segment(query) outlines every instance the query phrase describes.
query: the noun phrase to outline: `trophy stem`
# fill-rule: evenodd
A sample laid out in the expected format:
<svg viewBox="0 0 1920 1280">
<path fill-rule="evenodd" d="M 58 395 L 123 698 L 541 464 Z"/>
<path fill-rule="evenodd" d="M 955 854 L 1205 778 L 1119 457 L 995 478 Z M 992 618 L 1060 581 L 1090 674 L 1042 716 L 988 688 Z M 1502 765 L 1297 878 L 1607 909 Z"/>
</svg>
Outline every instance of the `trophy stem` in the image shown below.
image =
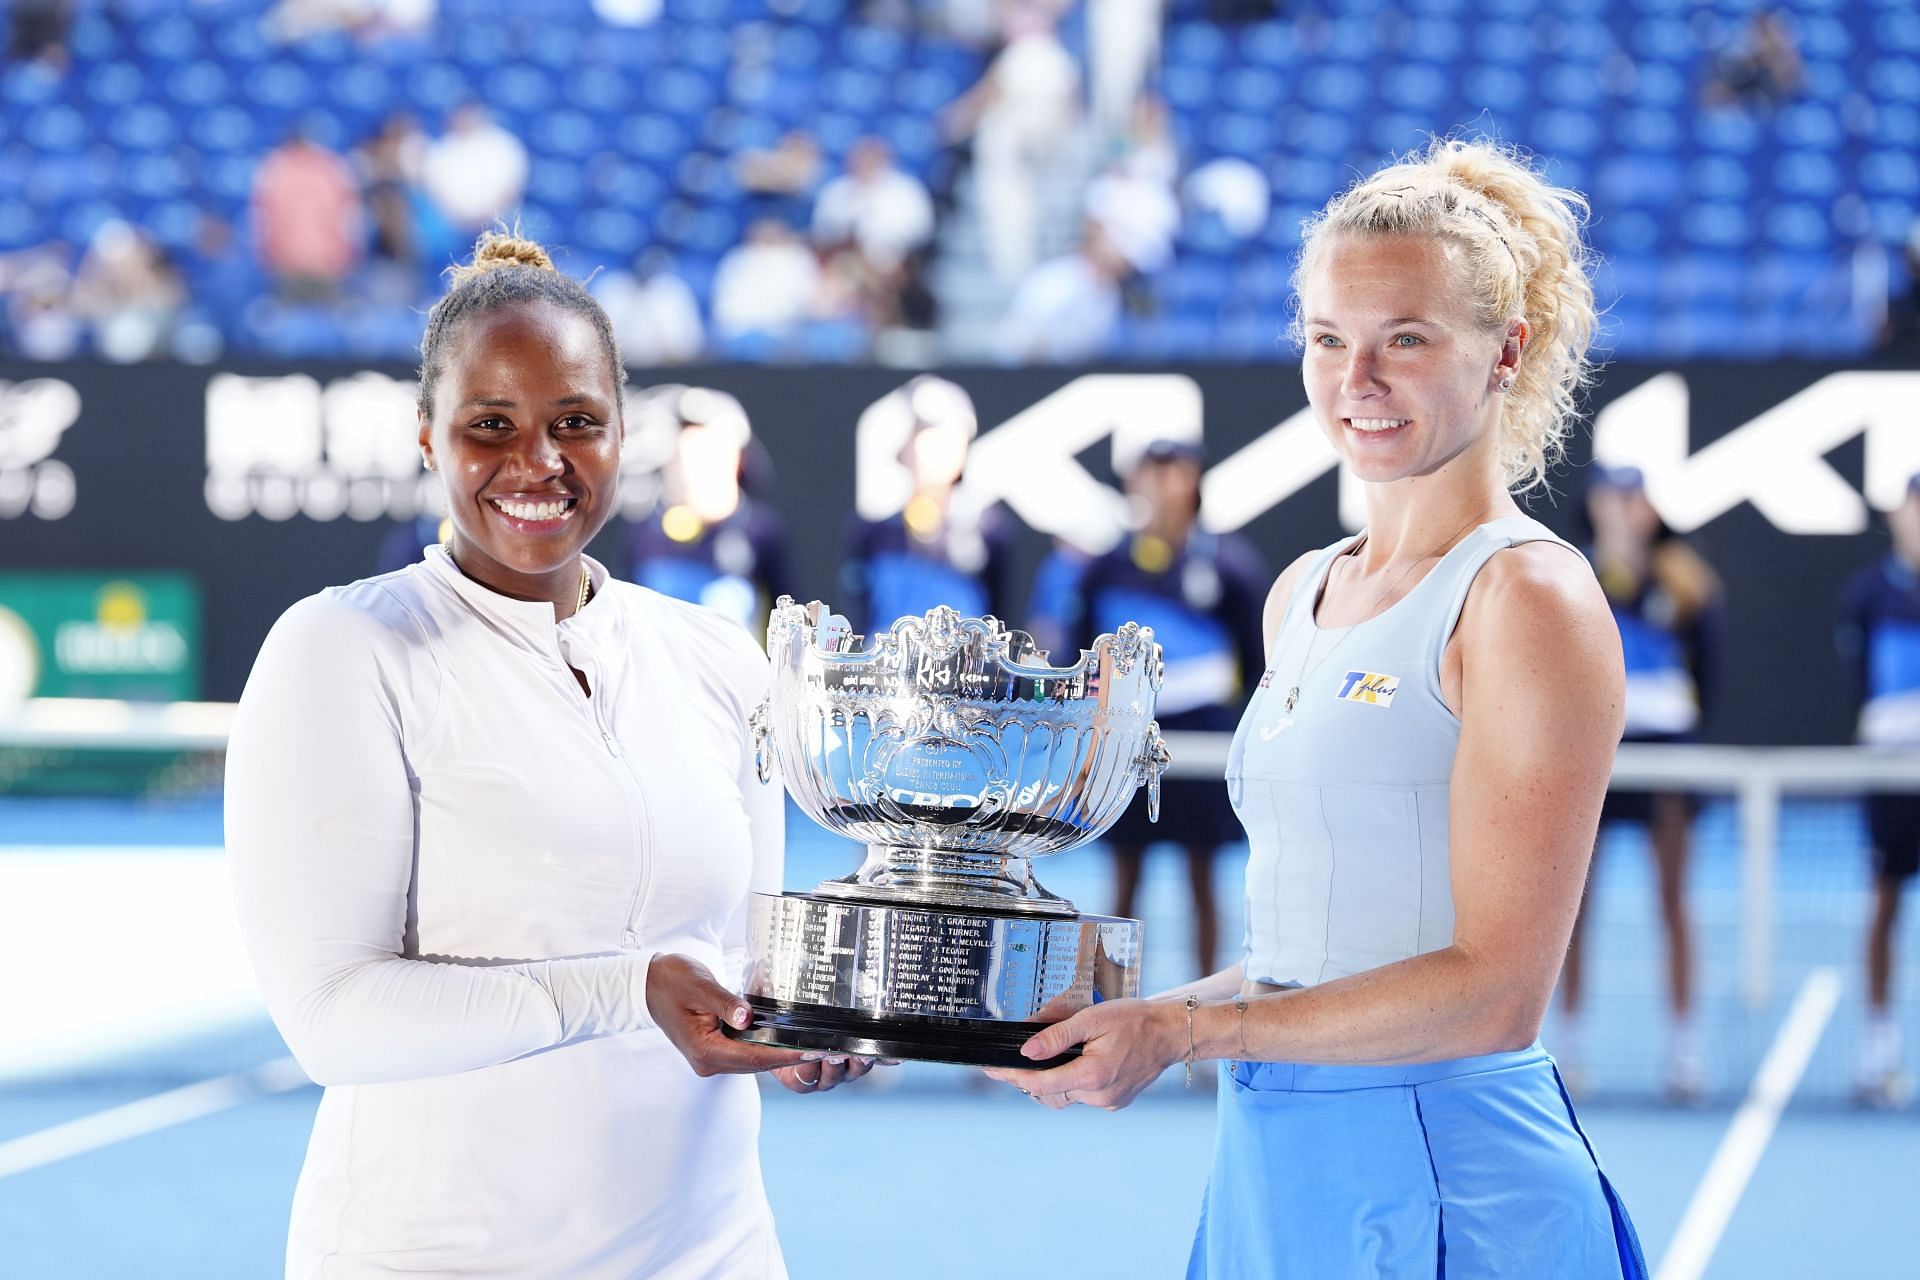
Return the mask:
<svg viewBox="0 0 1920 1280">
<path fill-rule="evenodd" d="M 1075 905 L 1045 889 L 1035 878 L 1028 858 L 996 853 L 972 853 L 897 845 L 869 844 L 866 860 L 854 875 L 821 883 L 816 893 L 826 897 L 885 903 L 916 903 L 1048 916 L 1075 916 Z"/>
</svg>

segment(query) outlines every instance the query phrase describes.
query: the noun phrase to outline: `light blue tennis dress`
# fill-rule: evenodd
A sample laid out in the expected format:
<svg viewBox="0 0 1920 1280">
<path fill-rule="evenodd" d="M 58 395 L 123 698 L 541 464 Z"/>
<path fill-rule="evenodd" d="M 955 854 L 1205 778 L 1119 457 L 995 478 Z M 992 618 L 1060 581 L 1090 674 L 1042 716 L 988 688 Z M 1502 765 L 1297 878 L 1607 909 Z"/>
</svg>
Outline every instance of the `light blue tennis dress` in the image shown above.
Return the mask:
<svg viewBox="0 0 1920 1280">
<path fill-rule="evenodd" d="M 1581 1129 L 1551 1058 L 1538 1047 L 1435 1063 L 1383 1066 L 1223 1063 L 1216 1154 L 1188 1272 L 1190 1280 L 1291 1280 L 1551 1277 L 1555 1280 L 1635 1280 L 1648 1275 L 1634 1229 Z M 1266 671 L 1234 738 L 1227 774 L 1232 800 L 1248 834 L 1246 975 L 1257 982 L 1310 986 L 1448 946 L 1454 931 L 1448 853 L 1449 784 L 1460 726 L 1440 697 L 1441 658 L 1476 574 L 1495 552 L 1523 542 L 1562 541 L 1528 516 L 1512 516 L 1479 526 L 1387 611 L 1350 629 L 1320 630 L 1312 614 L 1331 564 L 1354 543 L 1349 538 L 1321 552 L 1287 608 Z"/>
</svg>

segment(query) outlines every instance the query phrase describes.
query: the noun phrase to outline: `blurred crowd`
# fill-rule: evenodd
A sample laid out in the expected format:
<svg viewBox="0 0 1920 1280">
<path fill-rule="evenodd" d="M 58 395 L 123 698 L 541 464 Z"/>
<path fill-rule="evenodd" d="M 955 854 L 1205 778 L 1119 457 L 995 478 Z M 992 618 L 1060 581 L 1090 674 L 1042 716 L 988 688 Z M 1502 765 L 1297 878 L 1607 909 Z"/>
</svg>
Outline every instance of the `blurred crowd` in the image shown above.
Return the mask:
<svg viewBox="0 0 1920 1280">
<path fill-rule="evenodd" d="M 931 114 L 937 146 L 906 163 L 880 133 L 830 143 L 804 123 L 772 141 L 685 159 L 721 165 L 743 201 L 738 242 L 688 254 L 642 218 L 622 251 L 577 251 L 636 366 L 731 360 L 1082 362 L 1115 355 L 1128 320 L 1151 319 L 1167 306 L 1169 268 L 1189 254 L 1236 262 L 1241 250 L 1284 258 L 1275 171 L 1214 145 L 1187 145 L 1159 91 L 1167 0 L 864 0 L 859 22 L 972 49 L 978 77 Z M 297 118 L 254 168 L 246 211 L 229 222 L 207 212 L 191 233 L 160 234 L 131 214 L 101 221 L 81 243 L 54 238 L 0 255 L 0 348 L 32 359 L 211 360 L 223 353 L 405 358 L 438 273 L 482 227 L 521 218 L 541 156 L 477 100 L 464 100 L 431 120 L 398 110 L 357 140 Z M 1786 108 L 1808 90 L 1792 24 L 1771 10 L 1715 34 L 1695 94 L 1700 111 L 1764 114 Z M 321 37 L 406 42 L 429 58 L 437 17 L 432 0 L 285 0 L 264 10 L 261 26 L 278 48 Z M 69 74 L 62 36 L 71 5 L 30 0 L 11 5 L 10 59 L 50 77 Z M 1284 21 L 1300 49 L 1320 48 L 1332 37 L 1326 16 L 1279 11 L 1273 0 L 1215 0 L 1197 7 L 1219 24 Z M 1885 343 L 1910 345 L 1914 248 L 1892 256 Z M 657 2 L 599 0 L 595 21 L 629 27 L 661 19 Z M 743 74 L 766 55 L 767 32 L 749 23 L 729 33 L 731 65 Z M 1280 297 L 1269 288 L 1252 320 L 1268 350 L 1282 327 Z M 1637 72 L 1624 53 L 1601 74 L 1629 87 Z M 586 156 L 589 173 L 612 154 Z"/>
</svg>

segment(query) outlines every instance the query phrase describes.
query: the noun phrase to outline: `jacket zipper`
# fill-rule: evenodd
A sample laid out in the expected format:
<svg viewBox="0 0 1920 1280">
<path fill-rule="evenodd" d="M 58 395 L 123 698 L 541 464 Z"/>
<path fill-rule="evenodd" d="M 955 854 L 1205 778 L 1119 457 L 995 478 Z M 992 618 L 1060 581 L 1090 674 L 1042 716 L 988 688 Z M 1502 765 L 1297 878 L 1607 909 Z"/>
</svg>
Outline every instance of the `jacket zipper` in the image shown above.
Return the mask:
<svg viewBox="0 0 1920 1280">
<path fill-rule="evenodd" d="M 641 862 L 639 873 L 621 928 L 621 945 L 635 950 L 641 945 L 639 917 L 652 888 L 655 864 L 651 815 L 643 788 L 626 753 L 622 751 L 604 712 L 610 696 L 605 679 L 596 678 L 594 695 L 582 695 L 583 709 L 606 750 L 618 763 L 625 779 L 631 832 L 637 837 L 635 852 Z M 577 687 L 569 668 L 566 676 Z M 598 670 L 595 677 L 604 676 L 604 670 Z"/>
</svg>

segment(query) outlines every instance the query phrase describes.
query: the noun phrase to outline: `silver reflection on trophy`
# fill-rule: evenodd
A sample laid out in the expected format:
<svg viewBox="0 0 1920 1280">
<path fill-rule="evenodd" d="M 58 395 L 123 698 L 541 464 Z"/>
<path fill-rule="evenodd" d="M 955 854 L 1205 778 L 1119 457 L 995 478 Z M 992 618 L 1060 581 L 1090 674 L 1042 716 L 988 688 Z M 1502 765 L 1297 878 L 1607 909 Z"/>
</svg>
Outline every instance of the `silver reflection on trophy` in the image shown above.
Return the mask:
<svg viewBox="0 0 1920 1280">
<path fill-rule="evenodd" d="M 1104 834 L 1144 783 L 1154 816 L 1167 753 L 1152 716 L 1164 666 L 1150 631 L 1128 622 L 1066 666 L 1051 666 L 1026 634 L 940 606 L 861 642 L 844 620 L 817 603 L 804 608 L 784 596 L 773 612 L 767 639 L 773 686 L 753 725 L 763 779 L 777 762 L 793 800 L 817 823 L 868 846 L 862 867 L 811 892 L 754 896 L 746 993 L 761 1017 L 747 1037 L 776 1043 L 968 1062 L 1019 1061 L 1010 1051 L 1036 1027 L 1094 1001 L 1138 994 L 1139 922 L 1085 915 L 1036 881 L 1031 862 Z"/>
</svg>

